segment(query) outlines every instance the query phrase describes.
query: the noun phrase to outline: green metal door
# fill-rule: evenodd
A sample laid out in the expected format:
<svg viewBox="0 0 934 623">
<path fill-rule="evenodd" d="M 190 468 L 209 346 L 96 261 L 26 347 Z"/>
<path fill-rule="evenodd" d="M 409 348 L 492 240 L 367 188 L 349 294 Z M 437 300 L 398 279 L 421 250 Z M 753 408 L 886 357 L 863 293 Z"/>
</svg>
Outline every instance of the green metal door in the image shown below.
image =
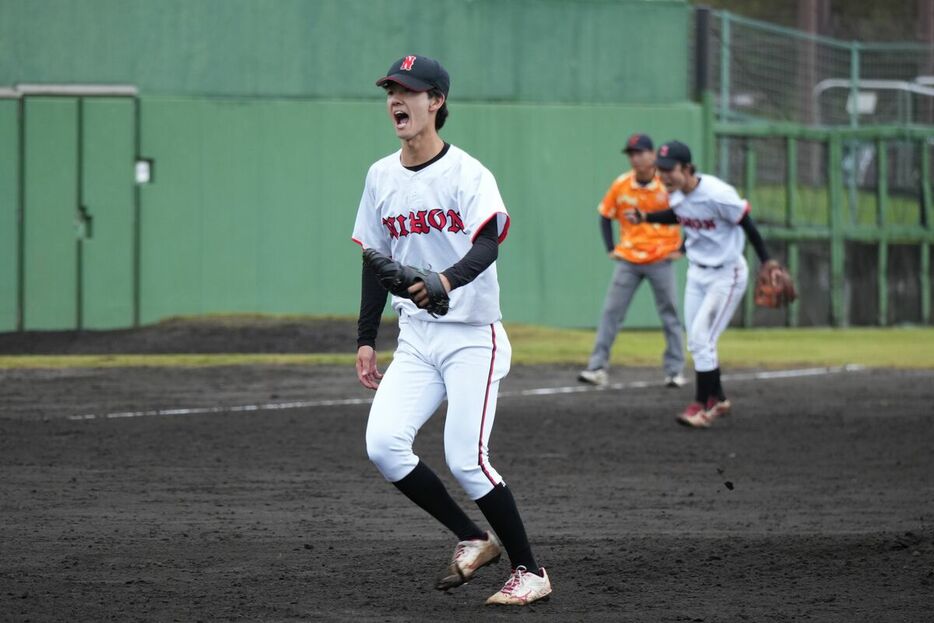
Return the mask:
<svg viewBox="0 0 934 623">
<path fill-rule="evenodd" d="M 24 100 L 23 235 L 23 328 L 29 330 L 72 329 L 77 327 L 77 243 L 75 218 L 78 201 L 78 102 L 77 98 L 37 97 Z"/>
<path fill-rule="evenodd" d="M 81 328 L 98 329 L 132 326 L 134 322 L 134 177 L 135 141 L 134 103 L 132 98 L 86 98 L 82 100 L 82 208 L 85 234 L 80 238 L 80 277 L 79 304 Z"/>
<path fill-rule="evenodd" d="M 101 98 L 54 96 L 31 96 L 24 98 L 23 205 L 22 326 L 27 330 L 102 328 L 133 325 L 134 314 L 134 191 L 133 168 L 135 148 L 134 101 L 130 98 Z"/>
</svg>

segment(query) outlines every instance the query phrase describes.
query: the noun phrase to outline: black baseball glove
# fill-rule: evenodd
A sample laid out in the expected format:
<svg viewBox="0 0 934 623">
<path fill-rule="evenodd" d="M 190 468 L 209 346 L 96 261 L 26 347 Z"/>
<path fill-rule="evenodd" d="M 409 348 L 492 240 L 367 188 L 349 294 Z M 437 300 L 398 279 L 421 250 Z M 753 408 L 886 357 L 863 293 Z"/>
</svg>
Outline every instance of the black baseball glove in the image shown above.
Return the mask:
<svg viewBox="0 0 934 623">
<path fill-rule="evenodd" d="M 446 315 L 449 309 L 449 297 L 438 273 L 401 264 L 371 248 L 365 250 L 363 254 L 363 261 L 370 266 L 383 286 L 392 294 L 406 298 L 411 298 L 408 288 L 417 282 L 423 282 L 428 296 L 427 304 L 423 307 L 434 317 Z"/>
</svg>

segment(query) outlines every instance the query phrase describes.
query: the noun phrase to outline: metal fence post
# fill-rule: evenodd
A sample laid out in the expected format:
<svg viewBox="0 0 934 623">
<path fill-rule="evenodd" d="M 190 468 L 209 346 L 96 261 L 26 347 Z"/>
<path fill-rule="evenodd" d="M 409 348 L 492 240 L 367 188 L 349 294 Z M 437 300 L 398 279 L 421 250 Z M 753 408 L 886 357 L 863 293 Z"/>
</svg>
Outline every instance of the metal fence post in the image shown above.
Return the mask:
<svg viewBox="0 0 934 623">
<path fill-rule="evenodd" d="M 839 135 L 835 133 L 829 137 L 828 162 L 828 192 L 830 203 L 830 252 L 831 326 L 844 327 L 848 324 L 846 316 L 844 291 L 845 285 L 845 249 L 842 212 L 842 185 L 841 172 L 842 158 L 841 139 Z"/>
<path fill-rule="evenodd" d="M 714 100 L 712 92 L 708 90 L 704 94 L 702 100 L 702 111 L 704 127 L 703 141 L 703 154 L 702 169 L 706 171 L 712 171 L 714 167 L 714 163 L 716 147 L 716 136 L 714 127 L 716 122 L 714 108 Z"/>
<path fill-rule="evenodd" d="M 786 143 L 786 202 L 785 225 L 790 229 L 794 229 L 797 220 L 798 202 L 797 186 L 798 182 L 797 170 L 798 144 L 796 138 L 788 137 Z M 787 263 L 789 271 L 794 278 L 798 278 L 799 258 L 799 246 L 797 240 L 792 239 L 787 241 Z M 788 326 L 797 327 L 799 323 L 800 306 L 798 299 L 789 305 L 786 322 Z"/>
<path fill-rule="evenodd" d="M 850 44 L 850 109 L 849 113 L 850 127 L 856 129 L 859 125 L 859 103 L 858 105 L 860 66 L 860 43 L 855 41 Z M 858 168 L 858 150 L 859 142 L 854 138 L 849 141 L 850 168 L 847 181 L 848 185 L 849 213 L 849 223 L 856 223 L 858 213 L 857 180 Z"/>
<path fill-rule="evenodd" d="M 919 141 L 921 152 L 921 168 L 922 214 L 923 230 L 929 234 L 932 230 L 932 202 L 930 146 L 927 139 L 923 138 Z M 921 319 L 924 324 L 931 324 L 931 278 L 930 243 L 929 239 L 921 242 L 920 251 L 920 271 Z"/>
<path fill-rule="evenodd" d="M 698 101 L 702 100 L 709 87 L 710 36 L 710 27 L 711 9 L 707 6 L 698 6 L 695 10 L 695 97 Z"/>
<path fill-rule="evenodd" d="M 888 208 L 888 158 L 885 139 L 881 138 L 876 140 L 877 158 L 877 210 L 876 219 L 879 229 L 877 286 L 878 308 L 878 324 L 885 327 L 888 323 L 888 284 L 887 280 L 888 260 L 888 237 L 886 228 Z"/>
<path fill-rule="evenodd" d="M 752 203 L 752 195 L 756 185 L 757 157 L 752 138 L 746 138 L 746 145 L 745 172 L 744 178 L 745 184 L 745 196 L 748 202 Z M 754 326 L 753 318 L 755 310 L 753 292 L 753 288 L 746 288 L 744 295 L 744 303 L 743 326 L 748 328 Z M 752 255 L 750 245 L 746 245 L 747 263 Z"/>
<path fill-rule="evenodd" d="M 721 16 L 720 90 L 719 117 L 722 122 L 727 121 L 730 105 L 730 41 L 731 37 L 730 14 L 726 11 L 722 11 Z M 726 137 L 721 137 L 718 150 L 719 160 L 718 174 L 723 180 L 728 178 L 729 156 Z"/>
<path fill-rule="evenodd" d="M 858 105 L 860 65 L 860 43 L 855 41 L 850 44 L 850 92 L 851 104 L 849 114 L 850 126 L 854 128 L 858 127 L 859 123 L 859 112 Z"/>
</svg>

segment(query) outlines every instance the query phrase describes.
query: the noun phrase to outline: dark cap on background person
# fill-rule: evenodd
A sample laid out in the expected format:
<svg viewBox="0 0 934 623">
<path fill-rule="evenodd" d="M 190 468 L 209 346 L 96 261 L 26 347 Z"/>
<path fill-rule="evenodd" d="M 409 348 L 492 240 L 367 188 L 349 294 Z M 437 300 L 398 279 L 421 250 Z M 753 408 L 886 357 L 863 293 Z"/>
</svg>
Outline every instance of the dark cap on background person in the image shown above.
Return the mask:
<svg viewBox="0 0 934 623">
<path fill-rule="evenodd" d="M 652 151 L 654 148 L 652 140 L 648 135 L 640 133 L 635 133 L 629 137 L 622 152 L 628 154 L 641 151 Z"/>
<path fill-rule="evenodd" d="M 431 58 L 419 55 L 406 55 L 391 65 L 385 76 L 376 81 L 377 86 L 384 87 L 389 83 L 396 83 L 412 91 L 421 92 L 437 89 L 447 97 L 450 85 L 450 78 L 448 73 L 438 61 Z"/>
<path fill-rule="evenodd" d="M 668 170 L 673 169 L 676 164 L 686 165 L 691 164 L 692 160 L 690 149 L 684 143 L 677 141 L 671 141 L 660 146 L 657 153 L 656 165 L 659 169 Z"/>
</svg>

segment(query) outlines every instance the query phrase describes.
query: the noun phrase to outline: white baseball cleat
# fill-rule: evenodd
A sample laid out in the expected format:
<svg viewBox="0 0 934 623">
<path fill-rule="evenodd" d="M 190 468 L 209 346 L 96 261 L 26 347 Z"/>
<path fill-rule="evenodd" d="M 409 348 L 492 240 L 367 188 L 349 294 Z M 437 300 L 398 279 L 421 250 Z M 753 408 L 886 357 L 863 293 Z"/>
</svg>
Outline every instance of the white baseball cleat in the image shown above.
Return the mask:
<svg viewBox="0 0 934 623">
<path fill-rule="evenodd" d="M 707 412 L 704 406 L 699 402 L 691 402 L 677 418 L 677 423 L 687 426 L 698 428 L 706 428 L 710 426 L 710 422 L 707 416 Z"/>
<path fill-rule="evenodd" d="M 666 375 L 664 381 L 665 386 L 671 388 L 678 388 L 682 387 L 687 384 L 687 379 L 681 374 L 674 375 Z"/>
<path fill-rule="evenodd" d="M 588 383 L 600 387 L 606 386 L 608 382 L 608 376 L 606 370 L 601 368 L 602 369 L 590 370 L 584 370 L 579 373 L 578 378 L 580 382 Z"/>
<path fill-rule="evenodd" d="M 500 544 L 492 532 L 486 531 L 487 538 L 462 541 L 456 545 L 450 564 L 441 573 L 434 587 L 439 590 L 447 590 L 461 585 L 471 580 L 476 572 L 484 566 L 498 562 L 502 552 Z"/>
<path fill-rule="evenodd" d="M 697 402 L 691 403 L 677 419 L 678 423 L 697 428 L 708 428 L 717 419 L 725 416 L 729 414 L 731 407 L 731 403 L 726 399 L 719 401 L 715 398 L 708 399 L 706 408 Z"/>
<path fill-rule="evenodd" d="M 525 567 L 521 565 L 513 570 L 512 574 L 503 587 L 496 593 L 487 599 L 486 605 L 516 605 L 523 606 L 539 600 L 547 599 L 552 591 L 550 580 L 544 567 L 540 568 L 541 576 L 527 571 Z"/>
<path fill-rule="evenodd" d="M 708 400 L 706 409 L 709 419 L 712 421 L 717 418 L 729 415 L 731 408 L 731 402 L 727 399 L 720 401 L 715 398 L 711 398 Z"/>
</svg>

